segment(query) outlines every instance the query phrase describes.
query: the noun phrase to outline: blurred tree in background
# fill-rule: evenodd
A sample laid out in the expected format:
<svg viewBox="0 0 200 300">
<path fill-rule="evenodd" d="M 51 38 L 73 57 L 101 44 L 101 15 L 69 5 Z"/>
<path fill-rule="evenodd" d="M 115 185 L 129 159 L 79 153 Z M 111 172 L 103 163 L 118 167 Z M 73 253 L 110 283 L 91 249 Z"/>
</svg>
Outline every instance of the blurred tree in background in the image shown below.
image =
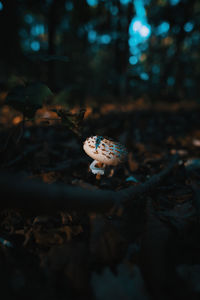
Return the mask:
<svg viewBox="0 0 200 300">
<path fill-rule="evenodd" d="M 196 0 L 83 0 L 43 0 L 0 0 L 0 78 L 1 86 L 11 86 L 16 79 L 32 81 L 42 81 L 47 83 L 50 88 L 71 100 L 81 102 L 87 97 L 104 99 L 108 97 L 115 97 L 115 99 L 132 99 L 142 96 L 147 96 L 151 99 L 171 100 L 188 99 L 199 99 L 200 89 L 198 84 L 200 72 L 200 2 Z"/>
</svg>

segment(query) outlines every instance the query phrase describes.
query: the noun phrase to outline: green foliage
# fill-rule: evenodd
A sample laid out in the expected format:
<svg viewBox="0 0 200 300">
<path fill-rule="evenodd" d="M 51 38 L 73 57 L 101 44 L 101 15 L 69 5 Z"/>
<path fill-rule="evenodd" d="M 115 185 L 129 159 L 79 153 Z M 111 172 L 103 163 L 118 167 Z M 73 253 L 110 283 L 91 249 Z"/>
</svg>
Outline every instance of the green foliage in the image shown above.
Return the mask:
<svg viewBox="0 0 200 300">
<path fill-rule="evenodd" d="M 32 83 L 25 86 L 22 86 L 22 85 L 14 87 L 8 95 L 6 99 L 5 104 L 6 104 L 23 113 L 24 117 L 31 118 L 33 118 L 37 109 L 41 108 L 43 104 L 47 99 L 53 95 L 50 89 L 44 84 L 37 82 L 36 83 Z"/>
</svg>

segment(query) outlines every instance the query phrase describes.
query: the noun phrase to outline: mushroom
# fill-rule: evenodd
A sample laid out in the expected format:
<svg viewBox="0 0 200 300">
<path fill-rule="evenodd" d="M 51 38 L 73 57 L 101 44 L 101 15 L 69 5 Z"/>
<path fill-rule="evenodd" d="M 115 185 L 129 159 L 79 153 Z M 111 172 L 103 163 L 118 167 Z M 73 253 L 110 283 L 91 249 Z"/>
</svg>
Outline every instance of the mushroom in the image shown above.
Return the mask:
<svg viewBox="0 0 200 300">
<path fill-rule="evenodd" d="M 105 138 L 101 136 L 91 136 L 86 139 L 83 146 L 84 151 L 92 158 L 95 160 L 90 164 L 90 169 L 92 173 L 98 175 L 96 176 L 104 175 L 104 173 L 106 165 L 110 165 L 115 166 L 123 162 L 127 155 L 127 151 L 125 147 L 119 143 L 114 141 L 113 140 L 109 138 Z"/>
</svg>

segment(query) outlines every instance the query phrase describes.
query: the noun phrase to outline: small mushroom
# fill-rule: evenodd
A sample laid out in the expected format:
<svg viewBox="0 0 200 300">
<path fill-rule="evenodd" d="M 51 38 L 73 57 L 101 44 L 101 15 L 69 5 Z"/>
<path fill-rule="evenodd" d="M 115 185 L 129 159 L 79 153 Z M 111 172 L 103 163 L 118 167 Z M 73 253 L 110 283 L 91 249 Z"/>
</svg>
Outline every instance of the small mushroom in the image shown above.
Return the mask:
<svg viewBox="0 0 200 300">
<path fill-rule="evenodd" d="M 92 173 L 98 175 L 96 176 L 104 175 L 104 173 L 106 165 L 116 166 L 124 161 L 127 155 L 127 151 L 125 147 L 119 143 L 112 140 L 112 139 L 101 137 L 103 136 L 93 136 L 88 138 L 87 138 L 83 146 L 84 151 L 92 158 L 94 159 L 90 166 L 90 171 L 91 169 Z"/>
</svg>

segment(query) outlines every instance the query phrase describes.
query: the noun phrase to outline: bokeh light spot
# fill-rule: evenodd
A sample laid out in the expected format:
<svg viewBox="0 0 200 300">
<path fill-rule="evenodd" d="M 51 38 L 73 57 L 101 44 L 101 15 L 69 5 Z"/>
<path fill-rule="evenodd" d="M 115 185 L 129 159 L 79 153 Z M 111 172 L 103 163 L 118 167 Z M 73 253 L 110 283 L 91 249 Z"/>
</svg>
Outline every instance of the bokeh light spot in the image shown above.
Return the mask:
<svg viewBox="0 0 200 300">
<path fill-rule="evenodd" d="M 150 33 L 150 28 L 148 26 L 144 25 L 143 25 L 139 31 L 139 32 L 141 36 L 146 38 L 149 37 Z"/>
<path fill-rule="evenodd" d="M 144 19 L 146 16 L 146 12 L 144 6 L 144 1 L 142 0 L 134 0 L 134 5 L 136 13 L 136 15 L 140 18 Z"/>
<path fill-rule="evenodd" d="M 110 35 L 106 34 L 102 35 L 100 38 L 100 42 L 104 44 L 109 44 L 111 40 L 111 39 Z"/>
<path fill-rule="evenodd" d="M 24 17 L 25 22 L 29 24 L 31 24 L 33 21 L 33 16 L 29 14 L 26 14 Z"/>
<path fill-rule="evenodd" d="M 132 26 L 130 26 L 130 30 L 132 34 L 132 31 L 135 32 L 139 31 L 141 29 L 142 25 L 141 21 L 137 20 L 134 20 L 132 24 Z"/>
<path fill-rule="evenodd" d="M 87 0 L 88 5 L 91 6 L 96 6 L 98 4 L 98 0 Z"/>
<path fill-rule="evenodd" d="M 173 77 L 168 77 L 167 82 L 167 83 L 169 86 L 173 86 L 175 82 L 175 78 Z"/>
<path fill-rule="evenodd" d="M 157 34 L 160 35 L 168 32 L 168 31 L 170 27 L 170 26 L 168 22 L 165 21 L 161 23 L 157 28 Z"/>
<path fill-rule="evenodd" d="M 130 47 L 135 47 L 133 46 L 137 45 L 137 39 L 136 41 L 135 37 L 131 37 L 131 39 L 130 37 L 128 42 Z"/>
<path fill-rule="evenodd" d="M 39 35 L 44 34 L 45 29 L 44 31 L 44 25 L 42 24 L 36 24 L 38 25 L 34 25 L 31 29 L 31 34 L 35 36 Z"/>
<path fill-rule="evenodd" d="M 128 3 L 132 1 L 130 0 L 120 0 L 120 3 L 124 5 L 128 4 Z"/>
<path fill-rule="evenodd" d="M 129 61 L 130 64 L 133 65 L 137 64 L 138 60 L 139 59 L 135 56 L 130 56 Z"/>
<path fill-rule="evenodd" d="M 194 26 L 194 24 L 190 22 L 187 22 L 184 26 L 184 30 L 187 32 L 191 32 L 193 30 Z"/>
<path fill-rule="evenodd" d="M 118 8 L 115 6 L 111 6 L 110 9 L 111 14 L 114 16 L 116 16 L 118 13 Z"/>
<path fill-rule="evenodd" d="M 31 49 L 34 51 L 39 51 L 40 49 L 40 43 L 38 41 L 35 41 L 31 42 Z"/>
<path fill-rule="evenodd" d="M 74 7 L 73 3 L 70 1 L 66 1 L 65 6 L 66 11 L 72 11 Z"/>
<path fill-rule="evenodd" d="M 139 59 L 140 55 L 143 50 L 142 47 L 150 36 L 151 34 L 151 27 L 148 23 L 146 13 L 145 5 L 149 4 L 149 0 L 134 0 L 133 2 L 135 10 L 136 15 L 135 16 L 131 21 L 129 25 L 129 36 L 130 34 L 129 40 L 128 40 L 130 53 L 138 59 Z M 129 62 L 134 58 L 130 58 L 129 61 Z M 147 49 L 146 47 L 145 50 Z"/>
<path fill-rule="evenodd" d="M 174 6 L 176 5 L 181 1 L 179 0 L 170 0 L 170 4 Z"/>
<path fill-rule="evenodd" d="M 147 73 L 143 72 L 140 74 L 140 77 L 141 79 L 146 81 L 147 80 L 149 79 L 149 75 Z"/>
<path fill-rule="evenodd" d="M 151 33 L 151 29 L 149 24 L 146 23 L 146 24 L 141 21 L 137 19 L 133 19 L 130 25 L 129 30 L 130 35 L 132 36 L 137 33 L 139 34 L 138 38 L 137 36 L 138 42 L 135 43 L 141 42 L 140 37 L 147 38 L 149 37 Z"/>
<path fill-rule="evenodd" d="M 89 42 L 93 43 L 94 42 L 96 41 L 97 35 L 96 31 L 92 30 L 91 29 L 88 33 L 88 38 Z"/>
<path fill-rule="evenodd" d="M 2 11 L 4 6 L 3 5 L 3 4 L 0 0 L 0 11 Z"/>
</svg>

